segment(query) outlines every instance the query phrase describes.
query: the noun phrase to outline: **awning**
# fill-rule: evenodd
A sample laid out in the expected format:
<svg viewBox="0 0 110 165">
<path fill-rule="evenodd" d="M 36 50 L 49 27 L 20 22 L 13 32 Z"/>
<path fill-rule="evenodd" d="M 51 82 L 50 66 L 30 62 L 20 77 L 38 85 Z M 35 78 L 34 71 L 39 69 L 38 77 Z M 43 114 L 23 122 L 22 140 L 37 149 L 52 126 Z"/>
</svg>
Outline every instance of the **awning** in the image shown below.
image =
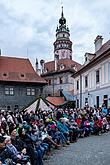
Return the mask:
<svg viewBox="0 0 110 165">
<path fill-rule="evenodd" d="M 75 101 L 76 100 L 76 96 L 71 95 L 69 92 L 63 91 L 62 92 L 63 96 L 65 97 L 66 101 Z"/>
<path fill-rule="evenodd" d="M 63 97 L 53 97 L 49 96 L 45 99 L 54 105 L 56 106 L 63 105 L 65 102 L 65 98 Z"/>
</svg>

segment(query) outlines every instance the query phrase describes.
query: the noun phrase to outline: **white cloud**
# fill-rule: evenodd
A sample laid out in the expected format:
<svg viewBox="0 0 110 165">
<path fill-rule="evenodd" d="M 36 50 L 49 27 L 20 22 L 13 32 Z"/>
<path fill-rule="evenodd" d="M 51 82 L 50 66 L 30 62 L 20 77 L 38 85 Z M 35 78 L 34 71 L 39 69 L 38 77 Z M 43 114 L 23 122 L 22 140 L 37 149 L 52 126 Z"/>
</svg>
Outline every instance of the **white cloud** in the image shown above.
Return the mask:
<svg viewBox="0 0 110 165">
<path fill-rule="evenodd" d="M 29 57 L 33 64 L 33 66 L 36 57 L 40 59 L 42 58 L 48 60 L 53 60 L 53 43 L 55 39 L 55 32 L 57 24 L 61 14 L 61 9 L 60 0 L 19 0 L 0 0 L 0 20 L 1 24 L 0 29 L 0 46 L 4 53 L 8 55 L 17 56 Z M 104 1 L 102 0 L 79 0 L 75 1 L 73 0 L 69 1 L 67 0 L 63 0 L 64 11 L 64 15 L 67 20 L 67 23 L 70 29 L 71 37 L 70 37 L 73 42 L 73 56 L 75 60 L 83 62 L 83 55 L 87 52 L 94 52 L 94 40 L 97 35 L 103 35 L 105 41 L 109 39 L 109 30 L 110 24 L 109 20 L 110 12 L 109 8 L 110 4 L 109 0 Z M 27 47 L 28 49 L 28 56 L 27 53 Z"/>
</svg>

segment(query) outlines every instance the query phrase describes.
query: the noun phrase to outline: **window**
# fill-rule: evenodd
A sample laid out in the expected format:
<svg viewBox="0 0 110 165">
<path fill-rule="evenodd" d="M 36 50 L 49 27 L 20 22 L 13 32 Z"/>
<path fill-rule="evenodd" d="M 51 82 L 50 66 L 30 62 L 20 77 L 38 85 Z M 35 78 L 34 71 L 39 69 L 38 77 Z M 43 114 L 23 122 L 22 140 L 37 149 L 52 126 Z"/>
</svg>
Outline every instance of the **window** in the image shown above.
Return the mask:
<svg viewBox="0 0 110 165">
<path fill-rule="evenodd" d="M 21 77 L 24 77 L 24 74 L 21 74 Z"/>
<path fill-rule="evenodd" d="M 48 85 L 51 85 L 51 79 L 48 80 Z"/>
<path fill-rule="evenodd" d="M 14 88 L 12 87 L 5 87 L 5 95 L 14 95 Z"/>
<path fill-rule="evenodd" d="M 33 87 L 31 90 L 31 95 L 34 96 L 35 94 L 35 89 Z"/>
<path fill-rule="evenodd" d="M 63 82 L 63 77 L 60 77 L 59 79 L 59 83 L 62 84 Z"/>
<path fill-rule="evenodd" d="M 104 95 L 104 103 L 107 109 L 108 105 L 108 95 Z"/>
<path fill-rule="evenodd" d="M 85 105 L 89 104 L 88 103 L 88 98 L 85 98 Z"/>
<path fill-rule="evenodd" d="M 79 108 L 79 99 L 77 99 L 77 108 Z"/>
<path fill-rule="evenodd" d="M 85 57 L 85 61 L 87 62 L 87 57 Z"/>
<path fill-rule="evenodd" d="M 72 60 L 72 56 L 70 54 L 70 60 Z M 70 51 L 70 53 L 71 53 L 71 52 Z"/>
<path fill-rule="evenodd" d="M 88 86 L 88 76 L 85 76 L 85 88 L 89 87 Z"/>
<path fill-rule="evenodd" d="M 29 88 L 27 88 L 27 95 L 31 95 L 31 89 Z"/>
<path fill-rule="evenodd" d="M 100 73 L 98 69 L 96 72 L 96 83 L 99 83 L 100 79 Z"/>
<path fill-rule="evenodd" d="M 96 96 L 96 107 L 99 108 L 99 96 Z"/>
<path fill-rule="evenodd" d="M 77 80 L 77 90 L 79 90 L 79 80 Z"/>
<path fill-rule="evenodd" d="M 2 75 L 6 77 L 8 75 L 5 73 Z"/>
<path fill-rule="evenodd" d="M 30 96 L 34 96 L 35 94 L 35 89 L 33 88 L 27 88 L 27 95 Z"/>
</svg>

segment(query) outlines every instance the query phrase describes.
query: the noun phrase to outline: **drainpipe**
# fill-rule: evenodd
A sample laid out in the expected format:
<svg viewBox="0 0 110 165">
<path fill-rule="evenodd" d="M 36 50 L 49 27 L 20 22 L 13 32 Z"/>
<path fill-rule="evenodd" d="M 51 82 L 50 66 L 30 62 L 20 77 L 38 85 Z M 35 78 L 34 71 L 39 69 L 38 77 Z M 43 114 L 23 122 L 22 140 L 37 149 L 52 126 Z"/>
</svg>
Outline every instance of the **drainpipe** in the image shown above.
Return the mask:
<svg viewBox="0 0 110 165">
<path fill-rule="evenodd" d="M 82 75 L 80 75 L 80 110 L 82 107 Z"/>
</svg>

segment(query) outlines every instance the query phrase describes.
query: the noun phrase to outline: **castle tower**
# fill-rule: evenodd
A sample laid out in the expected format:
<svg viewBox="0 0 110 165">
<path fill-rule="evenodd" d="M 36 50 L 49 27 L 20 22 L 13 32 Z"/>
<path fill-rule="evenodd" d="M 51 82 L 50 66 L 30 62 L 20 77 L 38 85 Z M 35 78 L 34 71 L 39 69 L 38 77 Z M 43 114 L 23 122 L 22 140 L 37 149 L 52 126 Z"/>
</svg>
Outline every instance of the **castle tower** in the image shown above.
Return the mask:
<svg viewBox="0 0 110 165">
<path fill-rule="evenodd" d="M 59 20 L 59 26 L 57 26 L 56 33 L 56 40 L 53 45 L 54 45 L 54 60 L 56 56 L 57 55 L 59 59 L 66 59 L 64 58 L 72 59 L 72 42 L 71 42 L 69 37 L 70 37 L 69 29 L 66 25 L 66 19 L 64 17 L 63 10 L 63 6 L 62 9 L 61 18 Z"/>
</svg>

